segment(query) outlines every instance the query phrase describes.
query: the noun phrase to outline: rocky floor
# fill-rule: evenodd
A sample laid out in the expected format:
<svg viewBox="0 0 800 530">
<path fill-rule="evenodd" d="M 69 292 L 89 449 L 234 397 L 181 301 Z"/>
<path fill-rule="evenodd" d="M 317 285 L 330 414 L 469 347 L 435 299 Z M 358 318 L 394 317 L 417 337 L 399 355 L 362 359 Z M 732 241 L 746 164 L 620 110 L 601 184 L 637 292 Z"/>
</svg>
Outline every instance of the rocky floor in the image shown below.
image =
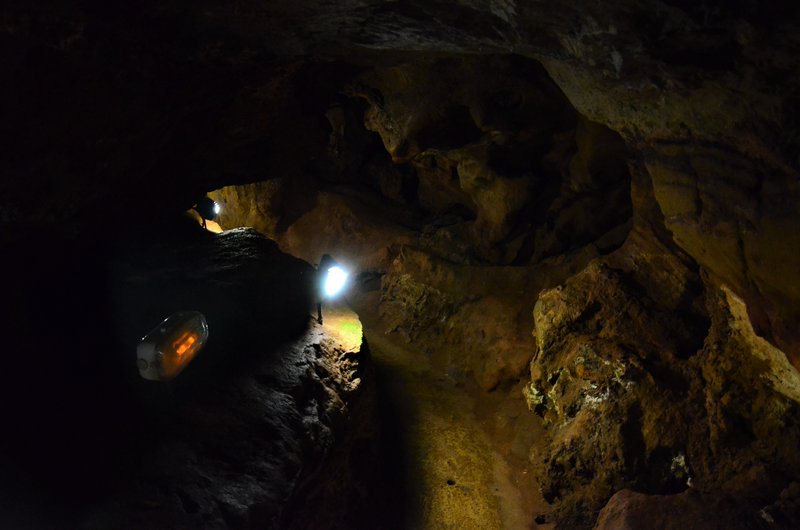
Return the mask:
<svg viewBox="0 0 800 530">
<path fill-rule="evenodd" d="M 311 317 L 314 273 L 310 265 L 280 252 L 275 244 L 250 229 L 211 234 L 180 217 L 125 233 L 120 230 L 113 245 L 78 245 L 70 239 L 43 237 L 18 240 L 19 267 L 13 268 L 6 299 L 20 317 L 3 335 L 17 353 L 6 365 L 9 376 L 0 387 L 3 427 L 0 439 L 0 528 L 65 529 L 186 528 L 373 528 L 371 514 L 379 512 L 371 494 L 378 473 L 374 408 L 374 384 L 368 352 L 361 350 L 361 324 L 352 312 L 318 326 Z M 140 337 L 167 315 L 186 309 L 203 311 L 209 324 L 209 341 L 177 379 L 163 383 L 141 379 L 136 368 L 136 346 Z M 48 259 L 44 252 L 57 252 L 59 261 Z"/>
<path fill-rule="evenodd" d="M 527 528 L 546 523 L 573 530 L 612 528 L 800 528 L 800 70 L 800 2 L 648 0 L 517 2 L 509 0 L 221 2 L 10 1 L 2 10 L 0 59 L 11 80 L 0 87 L 4 144 L 0 182 L 0 278 L 4 278 L 0 399 L 0 528 L 27 528 L 39 516 L 75 529 L 74 520 L 105 527 L 458 528 Z M 378 363 L 352 374 L 352 355 L 334 343 L 359 335 L 349 316 L 331 311 L 332 344 L 303 336 L 315 292 L 313 266 L 328 253 L 382 298 L 361 314 L 383 321 L 365 326 Z M 212 331 L 208 346 L 173 386 L 144 387 L 134 367 L 136 341 L 166 316 L 184 309 L 204 312 Z M 209 192 L 221 207 L 220 228 L 248 227 L 214 235 L 171 221 Z"/>
<path fill-rule="evenodd" d="M 132 528 L 288 528 L 307 518 L 294 512 L 306 504 L 295 497 L 308 486 L 309 478 L 317 476 L 329 457 L 343 441 L 357 439 L 357 433 L 344 433 L 359 426 L 358 403 L 365 393 L 360 376 L 365 363 L 359 358 L 361 330 L 358 318 L 350 312 L 346 335 L 334 321 L 322 326 L 314 324 L 303 336 L 278 348 L 273 354 L 264 357 L 246 373 L 210 382 L 190 393 L 162 385 L 150 387 L 151 410 L 158 420 L 154 422 L 151 442 L 135 455 L 140 465 L 108 486 L 113 493 L 92 508 L 79 525 L 83 529 Z M 347 507 L 353 478 L 347 474 L 338 476 L 338 490 L 326 489 L 329 499 Z"/>
<path fill-rule="evenodd" d="M 384 411 L 393 413 L 396 429 L 393 440 L 395 463 L 406 496 L 403 522 L 400 527 L 406 529 L 512 529 L 551 528 L 548 524 L 539 525 L 535 520 L 545 521 L 548 509 L 524 463 L 516 462 L 506 442 L 498 440 L 498 425 L 513 421 L 513 414 L 478 399 L 477 392 L 487 401 L 486 393 L 443 368 L 437 368 L 426 355 L 401 342 L 396 335 L 386 335 L 374 312 L 365 310 L 370 305 L 362 300 L 359 308 L 364 322 L 364 332 L 377 371 Z"/>
</svg>

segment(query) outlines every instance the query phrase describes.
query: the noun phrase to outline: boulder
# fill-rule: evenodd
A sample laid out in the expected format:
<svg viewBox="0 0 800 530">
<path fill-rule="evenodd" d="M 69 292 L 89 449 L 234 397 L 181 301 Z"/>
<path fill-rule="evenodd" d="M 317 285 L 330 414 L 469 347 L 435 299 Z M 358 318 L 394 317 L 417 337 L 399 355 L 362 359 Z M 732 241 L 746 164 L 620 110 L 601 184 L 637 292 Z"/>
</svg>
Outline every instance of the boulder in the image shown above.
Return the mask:
<svg viewBox="0 0 800 530">
<path fill-rule="evenodd" d="M 548 438 L 531 446 L 530 459 L 538 471 L 545 497 L 557 506 L 560 524 L 575 528 L 588 527 L 597 512 L 615 492 L 626 487 L 645 494 L 674 494 L 693 487 L 727 496 L 756 513 L 762 507 L 775 504 L 782 489 L 800 473 L 800 461 L 791 449 L 800 441 L 800 379 L 783 353 L 754 333 L 742 301 L 730 289 L 701 279 L 663 247 L 644 246 L 639 237 L 633 237 L 613 255 L 593 261 L 585 270 L 558 287 L 542 291 L 533 312 L 536 353 L 531 363 L 531 383 L 524 391 L 530 409 L 542 417 Z M 783 520 L 790 516 L 773 512 L 772 517 Z M 652 522 L 670 528 L 668 519 Z"/>
<path fill-rule="evenodd" d="M 754 513 L 732 499 L 704 493 L 691 489 L 682 493 L 673 495 L 648 495 L 628 490 L 623 490 L 615 494 L 601 511 L 594 530 L 636 530 L 646 528 L 654 530 L 665 530 L 694 529 L 698 530 L 755 529 L 775 528 L 774 521 L 767 513 Z"/>
</svg>

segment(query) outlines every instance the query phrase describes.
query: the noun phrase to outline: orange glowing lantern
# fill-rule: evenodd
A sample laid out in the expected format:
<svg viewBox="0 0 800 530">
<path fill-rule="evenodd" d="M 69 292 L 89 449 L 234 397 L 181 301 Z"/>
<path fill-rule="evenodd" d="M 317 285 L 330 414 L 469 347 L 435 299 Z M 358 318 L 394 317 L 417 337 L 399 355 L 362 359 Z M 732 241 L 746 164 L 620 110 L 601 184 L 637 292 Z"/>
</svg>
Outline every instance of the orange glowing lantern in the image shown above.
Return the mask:
<svg viewBox="0 0 800 530">
<path fill-rule="evenodd" d="M 169 381 L 178 375 L 192 360 L 204 345 L 208 338 L 208 325 L 203 314 L 196 311 L 184 311 L 173 314 L 142 338 L 137 347 L 137 360 L 140 375 L 145 379 L 157 381 Z"/>
</svg>

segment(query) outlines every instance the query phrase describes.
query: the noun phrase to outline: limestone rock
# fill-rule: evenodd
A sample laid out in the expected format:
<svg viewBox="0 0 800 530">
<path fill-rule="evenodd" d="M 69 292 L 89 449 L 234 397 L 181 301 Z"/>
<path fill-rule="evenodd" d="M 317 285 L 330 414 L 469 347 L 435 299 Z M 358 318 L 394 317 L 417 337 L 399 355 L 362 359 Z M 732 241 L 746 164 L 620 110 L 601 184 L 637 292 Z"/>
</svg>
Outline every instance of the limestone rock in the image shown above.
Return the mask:
<svg viewBox="0 0 800 530">
<path fill-rule="evenodd" d="M 240 350 L 239 345 L 246 344 L 245 350 L 263 345 L 270 346 L 302 330 L 314 298 L 315 273 L 312 267 L 301 260 L 282 253 L 276 243 L 253 229 L 236 229 L 217 234 L 206 232 L 195 226 L 189 226 L 177 231 L 151 234 L 152 239 L 136 242 L 123 238 L 108 269 L 108 303 L 120 343 L 129 345 L 171 313 L 188 308 L 204 312 L 208 321 L 212 336 L 209 348 L 213 352 L 197 362 L 204 364 L 216 355 L 231 355 Z M 270 327 L 253 325 L 258 321 L 271 323 Z"/>
<path fill-rule="evenodd" d="M 268 181 L 242 186 L 230 186 L 213 192 L 209 195 L 220 205 L 219 224 L 229 229 L 240 227 L 250 227 L 255 229 L 274 240 L 279 232 L 278 226 L 282 217 L 287 210 L 286 201 L 283 197 L 284 186 L 282 179 L 273 179 Z"/>
<path fill-rule="evenodd" d="M 578 267 L 589 259 L 584 256 L 575 257 L 575 262 L 546 263 L 537 268 L 455 264 L 420 249 L 404 246 L 382 279 L 380 313 L 388 333 L 396 333 L 409 342 L 413 342 L 431 356 L 436 365 L 474 378 L 481 387 L 488 390 L 518 378 L 524 370 L 532 355 L 533 341 L 529 331 L 532 326 L 529 298 L 546 284 L 559 282 L 569 274 L 570 267 Z"/>
<path fill-rule="evenodd" d="M 152 3 L 96 8 L 51 0 L 34 9 L 20 1 L 9 6 L 4 29 L 6 70 L 19 73 L 6 88 L 8 153 L 0 219 L 11 226 L 41 223 L 83 229 L 100 219 L 127 219 L 142 210 L 130 197 L 147 197 L 151 208 L 163 213 L 179 203 L 186 210 L 199 193 L 228 184 L 315 173 L 326 177 L 359 164 L 350 154 L 331 164 L 330 148 L 364 140 L 346 132 L 354 117 L 341 106 L 342 94 L 363 94 L 369 128 L 377 132 L 394 161 L 410 161 L 426 151 L 447 152 L 500 132 L 514 146 L 501 158 L 515 170 L 545 181 L 561 171 L 538 172 L 528 162 L 549 150 L 550 134 L 538 134 L 578 113 L 617 132 L 646 160 L 677 244 L 747 301 L 757 330 L 797 361 L 797 277 L 798 132 L 797 5 L 789 1 L 724 3 L 620 0 L 609 4 L 482 2 L 452 0 L 422 5 L 353 0 L 329 4 L 309 0 L 244 7 L 214 1 L 202 6 L 176 0 L 166 9 Z M 429 205 L 461 205 L 480 215 L 479 236 L 508 237 L 506 219 L 523 214 L 511 200 L 497 201 L 507 215 L 481 208 L 466 194 L 441 194 L 441 183 L 454 192 L 453 165 L 437 159 L 435 171 L 419 171 L 420 189 Z M 504 263 L 509 249 L 483 248 L 482 258 Z M 569 215 L 561 226 L 588 228 Z M 428 67 L 407 69 L 401 64 L 415 60 Z M 571 164 L 575 176 L 583 171 L 581 159 Z M 551 245 L 545 229 L 538 242 Z M 347 92 L 344 85 L 367 85 Z M 542 195 L 522 185 L 533 198 Z"/>
<path fill-rule="evenodd" d="M 305 282 L 259 280 L 260 266 L 231 266 L 225 236 L 203 282 L 164 257 L 183 250 L 195 260 L 215 245 L 161 245 L 152 258 L 161 276 L 120 286 L 117 275 L 132 272 L 112 257 L 119 232 L 188 208 L 199 195 L 223 186 L 275 179 L 276 183 L 217 196 L 244 205 L 228 222 L 256 226 L 311 263 L 335 246 L 374 278 L 383 275 L 384 314 L 395 332 L 407 334 L 454 371 L 471 375 L 487 390 L 519 377 L 534 354 L 526 397 L 547 423 L 550 438 L 532 451 L 549 497 L 559 500 L 566 525 L 586 526 L 612 493 L 627 486 L 654 493 L 676 490 L 687 474 L 702 494 L 717 493 L 783 522 L 796 503 L 800 297 L 799 210 L 800 82 L 797 2 L 637 0 L 592 3 L 487 1 L 389 2 L 366 0 L 271 2 L 75 2 L 10 2 L 3 12 L 1 61 L 13 79 L 3 86 L 4 177 L 0 183 L 0 233 L 7 279 L 8 337 L 7 372 L 15 375 L 3 387 L 8 423 L 20 426 L 5 455 L 27 446 L 40 477 L 70 477 L 83 457 L 109 456 L 129 427 L 115 404 L 130 404 L 115 355 L 101 355 L 150 326 L 130 305 L 108 302 L 141 292 L 155 315 L 172 310 L 163 301 L 179 284 L 183 303 L 209 296 L 231 330 L 246 321 L 248 339 L 257 341 L 279 328 L 259 325 L 271 317 L 299 323 L 301 303 L 282 288 L 306 291 Z M 251 264 L 278 251 L 249 233 L 243 261 Z M 63 432 L 84 430 L 113 437 L 70 440 Z M 340 186 L 362 187 L 355 202 Z M 406 216 L 388 208 L 404 204 Z M 284 301 L 293 309 L 276 316 Z"/>
<path fill-rule="evenodd" d="M 788 353 L 795 364 L 800 362 L 793 352 L 797 349 L 796 329 L 788 323 L 797 317 L 796 308 L 800 306 L 800 295 L 797 286 L 800 241 L 796 240 L 800 230 L 796 215 L 799 190 L 782 168 L 773 167 L 740 154 L 730 153 L 720 146 L 701 147 L 678 143 L 658 146 L 648 165 L 659 206 L 664 214 L 667 228 L 672 232 L 676 242 L 701 264 L 728 284 L 747 301 L 751 317 L 759 332 L 773 340 Z"/>
<path fill-rule="evenodd" d="M 356 94 L 370 103 L 364 119 L 366 127 L 379 133 L 393 160 L 413 166 L 418 179 L 416 197 L 421 207 L 440 214 L 454 210 L 471 211 L 474 219 L 468 241 L 477 257 L 494 262 L 525 261 L 532 253 L 535 261 L 593 241 L 630 218 L 625 146 L 614 132 L 581 118 L 577 132 L 573 132 L 577 117 L 535 63 L 519 58 L 490 57 L 419 61 L 376 71 L 362 77 Z M 481 68 L 492 68 L 499 76 L 474 82 Z M 535 234 L 526 236 L 524 232 L 533 230 Z"/>
<path fill-rule="evenodd" d="M 288 227 L 285 233 L 279 237 L 282 247 L 293 254 L 300 256 L 312 263 L 317 263 L 323 253 L 329 253 L 355 273 L 362 271 L 383 271 L 394 254 L 393 248 L 410 240 L 409 229 L 397 222 L 396 209 L 391 206 L 359 194 L 320 193 L 313 207 Z M 406 217 L 401 213 L 399 219 Z"/>
<path fill-rule="evenodd" d="M 566 510 L 577 510 L 564 518 L 578 517 L 582 510 L 596 509 L 615 491 L 626 483 L 649 492 L 681 491 L 690 473 L 679 463 L 685 456 L 687 421 L 672 404 L 682 399 L 687 387 L 677 361 L 691 356 L 701 347 L 705 330 L 689 319 L 681 321 L 654 301 L 645 301 L 632 295 L 634 287 L 622 274 L 594 261 L 586 270 L 568 281 L 566 286 L 543 291 L 534 309 L 537 352 L 531 364 L 532 384 L 524 391 L 530 407 L 542 415 L 551 437 L 549 444 L 532 452 L 531 457 L 535 465 L 542 466 L 540 474 L 546 499 L 560 500 Z"/>
<path fill-rule="evenodd" d="M 632 270 L 624 247 L 607 258 L 595 261 L 561 287 L 543 291 L 533 311 L 537 352 L 531 364 L 531 384 L 524 391 L 529 407 L 543 417 L 549 440 L 531 447 L 530 460 L 538 467 L 545 495 L 560 507 L 559 523 L 571 527 L 586 527 L 593 521 L 590 515 L 600 508 L 614 492 L 626 487 L 647 494 L 677 493 L 691 485 L 705 492 L 725 492 L 755 514 L 762 507 L 774 503 L 783 486 L 800 472 L 800 461 L 784 449 L 800 441 L 798 377 L 782 353 L 754 334 L 743 305 L 727 288 L 706 283 L 702 288 L 689 270 L 666 277 L 658 271 L 682 271 L 672 254 L 636 251 L 639 261 Z M 645 265 L 644 256 L 671 262 L 662 268 Z"/>
<path fill-rule="evenodd" d="M 736 528 L 759 529 L 775 528 L 774 522 L 769 515 L 750 512 L 732 499 L 701 493 L 691 489 L 677 495 L 648 495 L 628 490 L 623 490 L 614 495 L 600 513 L 594 530 L 632 530 L 646 528 L 664 530 L 677 529 L 719 530 Z"/>
</svg>

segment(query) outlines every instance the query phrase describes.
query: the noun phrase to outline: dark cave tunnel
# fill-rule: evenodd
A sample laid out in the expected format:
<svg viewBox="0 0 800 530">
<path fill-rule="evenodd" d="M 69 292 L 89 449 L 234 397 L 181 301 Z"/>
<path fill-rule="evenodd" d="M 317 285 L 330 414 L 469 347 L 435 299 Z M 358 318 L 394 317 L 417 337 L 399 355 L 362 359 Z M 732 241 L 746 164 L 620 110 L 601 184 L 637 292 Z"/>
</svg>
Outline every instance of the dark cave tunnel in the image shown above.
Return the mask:
<svg viewBox="0 0 800 530">
<path fill-rule="evenodd" d="M 91 1 L 69 4 L 53 1 L 34 8 L 20 3 L 4 8 L 3 61 L 14 80 L 3 88 L 6 175 L 0 183 L 6 344 L 0 494 L 0 526 L 11 528 L 596 528 L 793 528 L 800 525 L 800 378 L 798 374 L 798 167 L 791 104 L 797 79 L 786 72 L 796 47 L 790 6 L 752 18 L 746 5 L 700 17 L 692 6 L 659 1 L 659 18 L 632 2 L 616 2 L 603 12 L 556 2 L 547 9 L 510 3 L 281 3 L 189 6 L 182 2 L 114 7 Z M 208 318 L 209 342 L 178 378 L 165 383 L 142 380 L 136 369 L 137 341 L 169 314 L 196 309 Z M 318 260 L 327 252 L 352 273 L 343 300 L 324 304 L 325 324 L 314 320 Z M 206 194 L 221 207 L 207 231 L 190 208 Z"/>
</svg>

